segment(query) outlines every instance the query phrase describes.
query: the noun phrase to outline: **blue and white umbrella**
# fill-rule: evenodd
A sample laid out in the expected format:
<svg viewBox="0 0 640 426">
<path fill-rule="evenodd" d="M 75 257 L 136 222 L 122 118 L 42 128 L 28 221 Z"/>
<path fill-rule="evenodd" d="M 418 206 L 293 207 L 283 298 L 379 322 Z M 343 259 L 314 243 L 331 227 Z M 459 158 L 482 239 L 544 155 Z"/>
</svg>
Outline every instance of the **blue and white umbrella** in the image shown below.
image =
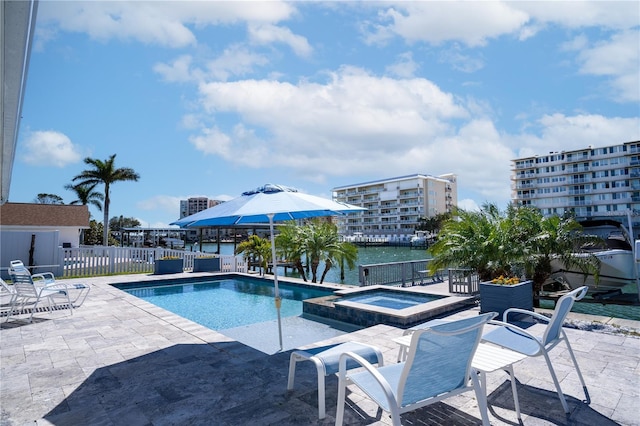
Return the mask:
<svg viewBox="0 0 640 426">
<path fill-rule="evenodd" d="M 277 262 L 274 235 L 274 222 L 340 215 L 367 210 L 363 208 L 299 192 L 295 189 L 279 185 L 268 184 L 251 191 L 244 192 L 241 196 L 171 223 L 180 227 L 191 228 L 231 226 L 245 224 L 269 223 L 271 240 L 275 296 L 275 303 L 277 311 L 280 349 L 283 350 L 280 310 L 281 300 L 279 293 L 277 274 Z"/>
</svg>

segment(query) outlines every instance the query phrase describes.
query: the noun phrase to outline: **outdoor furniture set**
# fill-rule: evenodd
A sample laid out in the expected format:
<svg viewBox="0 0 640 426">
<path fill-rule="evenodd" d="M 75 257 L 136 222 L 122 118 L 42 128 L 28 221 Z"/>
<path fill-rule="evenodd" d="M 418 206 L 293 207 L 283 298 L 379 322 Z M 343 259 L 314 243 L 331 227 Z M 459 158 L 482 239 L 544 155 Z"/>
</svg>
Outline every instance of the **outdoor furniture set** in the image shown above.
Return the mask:
<svg viewBox="0 0 640 426">
<path fill-rule="evenodd" d="M 530 311 L 513 308 L 504 312 L 502 321 L 493 320 L 497 313 L 484 313 L 474 317 L 454 321 L 434 320 L 407 330 L 404 335 L 393 340 L 399 344 L 398 363 L 384 366 L 379 349 L 356 342 L 351 342 L 325 347 L 294 351 L 290 358 L 288 389 L 292 389 L 296 363 L 305 360 L 315 362 L 318 372 L 318 393 L 319 419 L 325 418 L 324 376 L 337 372 L 339 376 L 336 425 L 343 424 L 347 385 L 356 385 L 383 410 L 390 413 L 393 425 L 400 425 L 400 415 L 464 392 L 475 390 L 483 425 L 488 425 L 486 374 L 500 370 L 506 371 L 510 378 L 517 418 L 521 423 L 521 416 L 514 374 L 513 364 L 529 357 L 544 356 L 565 413 L 569 413 L 569 409 L 552 364 L 548 352 L 564 341 L 584 391 L 586 404 L 591 403 L 588 391 L 574 354 L 562 325 L 574 302 L 584 297 L 588 287 L 581 287 L 559 298 L 551 318 Z M 544 324 L 543 336 L 535 336 L 523 328 L 508 322 L 510 315 L 517 315 L 519 321 L 523 321 L 524 315 Z M 489 325 L 491 329 L 484 333 L 485 325 Z"/>
</svg>

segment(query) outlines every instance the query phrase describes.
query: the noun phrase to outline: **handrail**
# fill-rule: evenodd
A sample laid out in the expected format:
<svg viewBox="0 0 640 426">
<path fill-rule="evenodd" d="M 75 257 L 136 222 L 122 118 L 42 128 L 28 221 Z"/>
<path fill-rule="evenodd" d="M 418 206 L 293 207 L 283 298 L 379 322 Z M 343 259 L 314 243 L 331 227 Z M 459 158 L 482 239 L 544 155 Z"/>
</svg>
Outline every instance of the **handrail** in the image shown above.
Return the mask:
<svg viewBox="0 0 640 426">
<path fill-rule="evenodd" d="M 399 286 L 404 287 L 419 284 L 424 277 L 424 271 L 428 270 L 429 259 L 419 260 L 363 265 L 359 265 L 359 286 L 382 285 Z"/>
</svg>

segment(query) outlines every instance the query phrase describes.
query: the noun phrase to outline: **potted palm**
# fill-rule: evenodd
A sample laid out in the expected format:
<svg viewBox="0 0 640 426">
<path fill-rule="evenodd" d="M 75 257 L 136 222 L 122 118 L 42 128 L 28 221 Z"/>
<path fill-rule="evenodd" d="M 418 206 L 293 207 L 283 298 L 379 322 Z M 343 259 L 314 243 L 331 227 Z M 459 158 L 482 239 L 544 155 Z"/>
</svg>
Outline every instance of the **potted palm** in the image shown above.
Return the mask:
<svg viewBox="0 0 640 426">
<path fill-rule="evenodd" d="M 510 281 L 511 285 L 502 285 L 490 282 L 501 277 L 506 281 L 517 277 L 525 278 L 521 281 L 529 281 L 533 291 L 528 291 L 531 299 L 520 306 L 514 305 L 506 307 L 520 307 L 524 309 L 531 309 L 531 305 L 539 307 L 539 295 L 542 287 L 552 274 L 551 261 L 554 257 L 561 259 L 598 279 L 599 263 L 595 256 L 574 256 L 576 244 L 581 244 L 594 238 L 582 235 L 580 224 L 569 216 L 562 217 L 556 216 L 544 217 L 537 208 L 511 205 L 503 213 L 493 204 L 486 204 L 478 211 L 455 210 L 453 218 L 445 222 L 438 236 L 438 241 L 428 249 L 433 258 L 429 265 L 431 271 L 452 266 L 466 267 L 478 271 L 480 282 L 480 303 L 486 307 L 481 308 L 484 312 L 487 305 L 498 311 L 492 303 L 486 301 L 486 291 L 490 286 L 494 290 L 504 293 L 514 289 L 515 280 Z M 507 304 L 514 304 L 516 300 L 524 300 L 523 296 L 505 298 Z"/>
</svg>

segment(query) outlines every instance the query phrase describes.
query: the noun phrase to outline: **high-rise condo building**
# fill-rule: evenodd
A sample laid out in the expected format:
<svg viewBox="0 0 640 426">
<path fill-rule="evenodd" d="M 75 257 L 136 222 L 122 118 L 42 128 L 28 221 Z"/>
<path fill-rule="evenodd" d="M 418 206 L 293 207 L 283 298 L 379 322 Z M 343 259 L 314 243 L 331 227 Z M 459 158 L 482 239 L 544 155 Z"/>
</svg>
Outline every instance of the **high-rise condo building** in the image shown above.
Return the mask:
<svg viewBox="0 0 640 426">
<path fill-rule="evenodd" d="M 512 198 L 515 204 L 538 207 L 545 216 L 556 214 L 561 215 L 567 211 L 574 212 L 577 219 L 610 216 L 626 216 L 628 211 L 633 216 L 640 215 L 640 141 L 634 141 L 599 148 L 589 147 L 568 151 L 555 152 L 512 160 Z"/>
<path fill-rule="evenodd" d="M 180 218 L 183 218 L 199 212 L 208 208 L 213 207 L 221 203 L 222 201 L 215 200 L 204 197 L 192 197 L 186 200 L 180 200 Z M 204 228 L 202 234 L 204 238 L 210 238 L 217 235 L 217 230 L 210 228 Z M 192 241 L 197 239 L 199 232 L 193 229 L 187 231 L 187 239 Z"/>
<path fill-rule="evenodd" d="M 450 174 L 435 176 L 420 174 L 410 175 L 336 187 L 332 189 L 334 200 L 351 204 L 366 208 L 366 211 L 339 217 L 337 221 L 340 233 L 344 235 L 352 235 L 356 233 L 361 233 L 365 236 L 400 237 L 412 235 L 422 219 L 430 218 L 442 213 L 451 212 L 452 208 L 457 205 L 457 192 L 456 175 Z"/>
</svg>

